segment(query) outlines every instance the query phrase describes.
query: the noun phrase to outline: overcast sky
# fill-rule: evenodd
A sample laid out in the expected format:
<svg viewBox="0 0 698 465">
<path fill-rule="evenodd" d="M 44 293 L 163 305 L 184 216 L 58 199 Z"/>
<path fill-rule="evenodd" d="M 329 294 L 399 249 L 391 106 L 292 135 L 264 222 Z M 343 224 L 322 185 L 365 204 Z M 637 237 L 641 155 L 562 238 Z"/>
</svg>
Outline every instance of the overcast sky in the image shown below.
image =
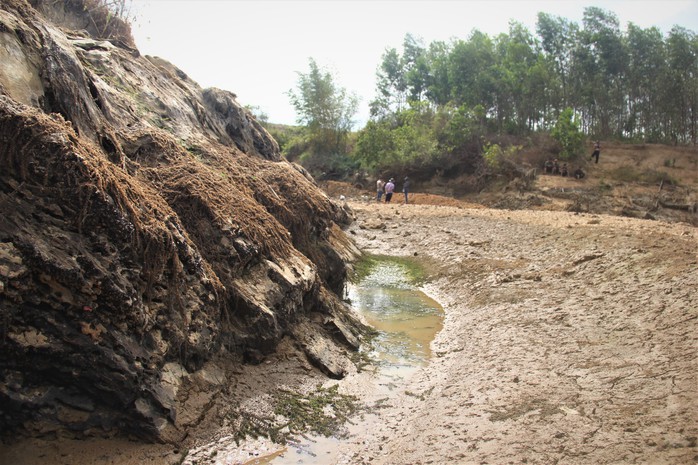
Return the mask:
<svg viewBox="0 0 698 465">
<path fill-rule="evenodd" d="M 433 40 L 466 39 L 475 28 L 493 37 L 507 31 L 510 19 L 523 23 L 534 36 L 537 12 L 543 12 L 582 24 L 583 10 L 590 5 L 616 13 L 624 32 L 629 21 L 643 28 L 656 26 L 665 34 L 676 24 L 698 33 L 698 0 L 598 0 L 594 1 L 460 0 L 433 1 L 411 0 L 215 0 L 133 0 L 133 32 L 138 47 L 142 54 L 159 56 L 173 63 L 203 87 L 216 87 L 237 93 L 239 103 L 259 107 L 274 123 L 295 124 L 296 116 L 287 94 L 298 82 L 298 72 L 307 73 L 309 57 L 334 74 L 336 83 L 361 98 L 356 128 L 363 126 L 368 117 L 368 103 L 374 98 L 376 69 L 386 48 L 394 47 L 401 51 L 406 32 L 422 39 L 427 44 Z"/>
</svg>

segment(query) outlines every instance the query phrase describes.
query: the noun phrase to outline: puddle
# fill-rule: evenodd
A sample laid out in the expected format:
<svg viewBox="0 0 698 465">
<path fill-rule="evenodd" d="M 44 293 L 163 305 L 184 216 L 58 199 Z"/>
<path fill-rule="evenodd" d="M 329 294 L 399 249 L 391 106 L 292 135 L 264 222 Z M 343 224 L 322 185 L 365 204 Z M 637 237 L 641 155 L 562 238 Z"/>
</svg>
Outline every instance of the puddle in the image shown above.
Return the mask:
<svg viewBox="0 0 698 465">
<path fill-rule="evenodd" d="M 410 283 L 409 270 L 406 266 L 388 259 L 373 262 L 368 273 L 357 282 L 348 284 L 345 297 L 351 304 L 378 332 L 367 349 L 366 355 L 375 362 L 376 372 L 372 380 L 375 384 L 372 397 L 376 399 L 386 397 L 417 369 L 427 364 L 431 356 L 430 343 L 442 328 L 443 310 L 439 304 Z M 261 457 L 252 463 L 256 464 L 288 465 L 293 464 L 318 465 L 337 462 L 337 451 L 343 439 L 311 435 L 303 437 L 299 442 L 289 444 L 286 449 L 273 456 Z M 349 436 L 370 428 L 371 421 L 377 421 L 378 417 L 368 414 L 361 423 L 349 425 Z"/>
<path fill-rule="evenodd" d="M 375 279 L 386 272 L 400 273 L 393 264 L 379 265 L 377 270 L 360 283 L 348 285 L 347 296 L 356 310 L 360 312 L 371 326 L 378 330 L 378 335 L 372 342 L 372 350 L 369 354 L 372 359 L 376 360 L 382 371 L 398 372 L 404 369 L 416 368 L 425 365 L 431 356 L 430 343 L 442 327 L 443 313 L 441 306 L 425 294 L 406 282 L 390 282 L 384 285 L 382 279 Z"/>
<path fill-rule="evenodd" d="M 361 392 L 361 397 L 370 405 L 389 403 L 391 398 L 400 394 L 406 380 L 417 370 L 428 363 L 431 357 L 430 344 L 442 327 L 443 310 L 439 304 L 411 284 L 411 278 L 417 270 L 398 259 L 384 259 L 368 258 L 362 265 L 362 276 L 357 282 L 348 284 L 344 297 L 378 333 L 363 345 L 364 355 L 374 362 L 360 372 L 345 380 L 346 386 Z M 263 439 L 244 447 L 219 441 L 214 448 L 212 464 L 219 465 L 234 463 L 244 465 L 304 465 L 351 464 L 351 458 L 343 457 L 343 448 L 362 440 L 368 431 L 372 431 L 381 419 L 378 411 L 365 411 L 347 423 L 342 437 L 329 437 L 309 434 L 290 440 L 284 448 Z M 247 452 L 250 456 L 240 459 Z"/>
</svg>

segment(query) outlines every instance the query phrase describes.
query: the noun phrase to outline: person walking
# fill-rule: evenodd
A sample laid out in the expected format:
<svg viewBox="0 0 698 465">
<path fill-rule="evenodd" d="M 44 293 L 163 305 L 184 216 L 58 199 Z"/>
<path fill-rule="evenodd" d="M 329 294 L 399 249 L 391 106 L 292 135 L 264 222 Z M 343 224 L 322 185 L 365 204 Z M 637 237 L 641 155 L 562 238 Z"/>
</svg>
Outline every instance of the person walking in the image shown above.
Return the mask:
<svg viewBox="0 0 698 465">
<path fill-rule="evenodd" d="M 388 182 L 386 183 L 384 187 L 385 193 L 385 203 L 390 203 L 390 202 L 392 198 L 395 186 L 394 183 L 394 179 L 390 178 Z"/>
<path fill-rule="evenodd" d="M 404 194 L 404 204 L 408 204 L 408 194 L 410 185 L 410 181 L 407 175 L 404 179 L 403 185 L 403 189 L 402 190 Z"/>
<path fill-rule="evenodd" d="M 384 183 L 380 177 L 377 181 L 376 185 L 377 191 L 377 202 L 380 202 L 382 198 L 384 191 L 385 181 Z"/>
<path fill-rule="evenodd" d="M 600 150 L 601 146 L 600 145 L 600 141 L 596 141 L 594 145 L 594 149 L 592 154 L 590 158 L 590 160 L 595 158 L 595 163 L 598 164 L 600 154 Z"/>
</svg>

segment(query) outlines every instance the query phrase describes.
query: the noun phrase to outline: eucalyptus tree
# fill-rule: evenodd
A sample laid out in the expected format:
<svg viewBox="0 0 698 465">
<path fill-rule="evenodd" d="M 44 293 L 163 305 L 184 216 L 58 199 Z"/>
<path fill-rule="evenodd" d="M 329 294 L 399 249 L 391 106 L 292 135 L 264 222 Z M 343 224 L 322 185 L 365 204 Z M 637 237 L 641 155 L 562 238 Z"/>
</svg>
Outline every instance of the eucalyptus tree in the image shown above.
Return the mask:
<svg viewBox="0 0 698 465">
<path fill-rule="evenodd" d="M 496 41 L 497 59 L 498 99 L 498 118 L 501 128 L 502 120 L 508 121 L 508 131 L 519 134 L 527 132 L 534 128 L 541 119 L 544 106 L 543 98 L 547 75 L 540 67 L 541 50 L 536 40 L 522 24 L 517 22 L 511 22 L 509 28 L 509 34 L 500 34 Z"/>
<path fill-rule="evenodd" d="M 426 97 L 430 102 L 438 107 L 446 106 L 451 100 L 451 84 L 449 80 L 448 70 L 449 64 L 450 46 L 441 40 L 430 43 L 425 55 L 428 66 L 429 77 L 428 81 L 429 83 L 426 92 Z"/>
<path fill-rule="evenodd" d="M 451 51 L 448 76 L 451 84 L 451 94 L 452 100 L 458 107 L 462 104 L 472 107 L 482 105 L 489 114 L 495 112 L 495 55 L 494 44 L 491 38 L 481 31 L 474 30 L 468 41 L 456 40 Z"/>
<path fill-rule="evenodd" d="M 345 88 L 338 86 L 332 73 L 319 67 L 314 59 L 309 58 L 309 71 L 305 73 L 298 72 L 298 81 L 296 89 L 289 90 L 288 94 L 297 114 L 297 122 L 308 129 L 312 148 L 315 153 L 340 154 L 346 153 L 346 145 L 347 137 L 353 125 L 352 117 L 357 113 L 358 99 L 354 94 L 349 94 Z"/>
<path fill-rule="evenodd" d="M 387 49 L 383 54 L 381 63 L 377 72 L 377 97 L 371 104 L 372 116 L 376 117 L 385 116 L 394 112 L 400 112 L 407 108 L 409 101 L 422 101 L 426 96 L 431 80 L 429 59 L 421 39 L 407 33 L 403 41 L 402 55 L 396 48 Z"/>
<path fill-rule="evenodd" d="M 552 65 L 556 77 L 559 84 L 555 91 L 548 94 L 551 99 L 548 103 L 551 108 L 559 109 L 567 107 L 571 102 L 570 75 L 572 71 L 572 65 L 574 45 L 578 39 L 579 29 L 578 25 L 564 18 L 552 16 L 542 12 L 537 15 L 536 31 L 540 39 L 541 46 L 545 54 L 546 61 Z"/>
<path fill-rule="evenodd" d="M 628 54 L 628 115 L 624 129 L 624 135 L 631 138 L 638 138 L 651 141 L 661 141 L 663 137 L 662 123 L 663 101 L 665 97 L 662 84 L 667 80 L 667 69 L 665 45 L 661 32 L 655 27 L 644 29 L 630 23 L 627 28 L 626 38 Z"/>
<path fill-rule="evenodd" d="M 382 56 L 382 60 L 376 73 L 377 79 L 377 86 L 376 84 L 377 95 L 376 99 L 370 103 L 371 116 L 375 118 L 385 117 L 405 107 L 407 100 L 407 82 L 400 53 L 394 47 L 386 50 Z"/>
<path fill-rule="evenodd" d="M 668 77 L 666 84 L 666 93 L 665 97 L 667 105 L 665 109 L 668 119 L 668 128 L 672 141 L 676 143 L 696 142 L 696 130 L 698 107 L 698 40 L 695 34 L 681 27 L 675 26 L 670 31 L 667 40 Z"/>
<path fill-rule="evenodd" d="M 589 114 L 592 119 L 590 123 L 592 130 L 601 136 L 622 135 L 622 122 L 624 118 L 625 102 L 625 91 L 624 86 L 627 69 L 627 54 L 624 46 L 617 16 L 613 13 L 597 7 L 589 7 L 584 9 L 582 43 L 586 47 L 587 67 L 584 71 L 585 77 L 590 78 L 592 85 L 584 89 L 589 93 L 587 102 L 592 103 Z"/>
<path fill-rule="evenodd" d="M 698 40 L 693 32 L 675 26 L 665 39 L 657 28 L 642 29 L 630 23 L 625 31 L 621 31 L 618 18 L 614 13 L 594 7 L 584 9 L 582 25 L 543 13 L 538 13 L 535 37 L 520 23 L 512 21 L 508 31 L 493 38 L 475 29 L 468 38 L 423 44 L 421 40 L 409 34 L 405 36 L 401 51 L 389 48 L 384 55 L 378 73 L 378 97 L 372 106 L 374 118 L 383 118 L 393 125 L 384 127 L 404 132 L 406 127 L 425 123 L 423 118 L 404 119 L 406 115 L 426 115 L 425 107 L 432 113 L 431 133 L 437 140 L 440 148 L 452 153 L 471 146 L 469 135 L 487 132 L 522 134 L 559 125 L 561 113 L 569 108 L 580 131 L 587 135 L 683 143 L 696 140 L 698 129 Z M 466 135 L 463 139 L 457 136 L 459 129 Z M 419 132 L 421 141 L 428 132 Z"/>
<path fill-rule="evenodd" d="M 426 55 L 426 50 L 421 39 L 417 38 L 411 34 L 407 34 L 403 42 L 403 60 L 402 64 L 408 89 L 409 99 L 415 101 L 422 101 L 430 82 L 430 77 L 429 66 Z"/>
</svg>

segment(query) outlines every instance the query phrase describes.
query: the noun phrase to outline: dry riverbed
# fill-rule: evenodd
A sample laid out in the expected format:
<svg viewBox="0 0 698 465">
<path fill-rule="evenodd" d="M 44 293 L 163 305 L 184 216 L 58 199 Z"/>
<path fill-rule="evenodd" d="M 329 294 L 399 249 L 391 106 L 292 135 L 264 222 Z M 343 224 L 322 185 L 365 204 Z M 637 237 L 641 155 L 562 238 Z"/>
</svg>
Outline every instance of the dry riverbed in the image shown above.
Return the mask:
<svg viewBox="0 0 698 465">
<path fill-rule="evenodd" d="M 698 462 L 698 232 L 693 226 L 608 216 L 542 211 L 512 211 L 450 206 L 384 204 L 349 202 L 357 220 L 347 230 L 362 250 L 370 254 L 413 257 L 423 262 L 431 277 L 422 289 L 445 307 L 443 328 L 433 342 L 431 363 L 388 388 L 372 381 L 370 371 L 352 374 L 341 382 L 324 380 L 326 387 L 338 384 L 339 393 L 353 395 L 365 406 L 347 426 L 348 437 L 321 445 L 332 449 L 320 455 L 302 454 L 304 446 L 286 449 L 283 463 L 364 464 L 635 464 L 690 464 Z M 259 458 L 282 450 L 264 439 L 237 446 L 221 429 L 211 441 L 213 422 L 186 451 L 117 441 L 55 442 L 26 441 L 23 453 L 16 448 L 0 457 L 19 463 L 214 463 L 227 464 L 280 463 Z M 259 367 L 242 367 L 238 389 L 245 389 L 253 409 L 266 390 L 307 377 L 312 385 L 322 381 L 290 347 L 283 347 Z"/>
<path fill-rule="evenodd" d="M 442 303 L 446 315 L 443 328 L 432 345 L 435 353 L 430 365 L 416 374 L 390 408 L 384 409 L 374 429 L 350 450 L 347 463 L 398 464 L 460 463 L 613 464 L 622 463 L 685 464 L 698 462 L 698 233 L 692 226 L 616 217 L 559 212 L 474 209 L 417 205 L 351 203 L 358 219 L 350 230 L 360 248 L 368 253 L 422 257 L 436 275 L 424 289 Z"/>
</svg>

